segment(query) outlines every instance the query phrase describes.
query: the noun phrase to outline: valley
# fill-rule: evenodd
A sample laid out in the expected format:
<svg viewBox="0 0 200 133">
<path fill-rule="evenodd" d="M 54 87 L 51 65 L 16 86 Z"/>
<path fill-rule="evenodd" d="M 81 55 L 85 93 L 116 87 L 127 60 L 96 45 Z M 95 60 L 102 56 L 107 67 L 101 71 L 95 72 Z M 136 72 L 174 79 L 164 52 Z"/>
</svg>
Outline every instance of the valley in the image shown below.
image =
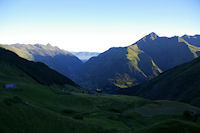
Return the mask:
<svg viewBox="0 0 200 133">
<path fill-rule="evenodd" d="M 83 64 L 81 60 L 71 53 L 65 50 L 62 50 L 49 44 L 45 45 L 38 44 L 32 45 L 19 44 L 7 45 L 0 45 L 7 49 L 17 53 L 19 56 L 30 60 L 43 62 L 51 68 L 57 71 L 70 78 L 75 82 L 81 86 L 89 90 L 94 90 L 98 88 L 102 89 L 107 93 L 112 93 L 116 90 L 131 87 L 139 84 L 149 80 L 157 76 L 161 73 L 174 67 L 192 60 L 196 58 L 200 55 L 200 49 L 198 41 L 200 37 L 198 35 L 194 36 L 189 36 L 185 35 L 181 37 L 176 36 L 172 37 L 159 37 L 156 33 L 152 32 L 131 45 L 126 47 L 114 47 L 104 52 L 99 54 L 100 55 L 91 58 Z M 82 58 L 85 58 L 83 53 Z"/>
<path fill-rule="evenodd" d="M 0 48 L 0 78 L 1 76 L 0 85 L 0 103 L 1 107 L 0 112 L 0 131 L 7 133 L 18 133 L 27 132 L 31 133 L 40 132 L 47 132 L 52 133 L 57 132 L 90 133 L 110 133 L 114 132 L 123 133 L 127 132 L 142 133 L 178 132 L 187 132 L 198 133 L 200 130 L 200 116 L 192 115 L 192 111 L 198 114 L 200 113 L 200 108 L 184 103 L 174 101 L 160 100 L 150 100 L 135 96 L 115 95 L 96 93 L 98 94 L 90 94 L 86 89 L 82 88 L 69 79 L 53 70 L 52 70 L 42 63 L 37 63 L 23 59 L 14 53 L 4 49 L 5 48 Z M 4 85 L 12 83 L 16 85 L 16 89 L 6 89 Z M 195 59 L 192 64 L 199 63 L 199 59 Z M 189 67 L 193 70 L 195 68 Z"/>
<path fill-rule="evenodd" d="M 0 118 L 0 133 L 200 133 L 200 28 L 199 24 L 200 0 L 175 0 L 171 1 L 153 0 L 52 0 L 0 0 Z"/>
</svg>

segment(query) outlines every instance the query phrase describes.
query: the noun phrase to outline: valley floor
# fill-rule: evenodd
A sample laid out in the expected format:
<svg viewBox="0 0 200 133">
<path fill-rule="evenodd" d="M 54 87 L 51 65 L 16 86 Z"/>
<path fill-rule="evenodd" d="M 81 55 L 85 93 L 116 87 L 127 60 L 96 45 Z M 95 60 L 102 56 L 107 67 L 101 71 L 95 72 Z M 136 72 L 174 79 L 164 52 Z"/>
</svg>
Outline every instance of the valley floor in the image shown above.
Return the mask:
<svg viewBox="0 0 200 133">
<path fill-rule="evenodd" d="M 2 86 L 0 89 L 0 133 L 45 133 L 58 133 L 62 132 L 75 133 L 124 133 L 152 133 L 169 133 L 200 133 L 200 118 L 194 122 L 194 118 L 190 117 L 184 115 L 184 111 L 191 111 L 200 112 L 199 108 L 187 104 L 169 101 L 152 101 L 132 96 L 98 94 L 75 93 L 74 91 L 63 92 L 58 86 L 46 86 L 33 83 L 17 83 L 19 90 L 5 90 Z M 3 84 L 2 80 L 0 84 Z M 67 86 L 70 89 L 70 86 Z M 72 86 L 71 90 L 73 90 Z"/>
</svg>

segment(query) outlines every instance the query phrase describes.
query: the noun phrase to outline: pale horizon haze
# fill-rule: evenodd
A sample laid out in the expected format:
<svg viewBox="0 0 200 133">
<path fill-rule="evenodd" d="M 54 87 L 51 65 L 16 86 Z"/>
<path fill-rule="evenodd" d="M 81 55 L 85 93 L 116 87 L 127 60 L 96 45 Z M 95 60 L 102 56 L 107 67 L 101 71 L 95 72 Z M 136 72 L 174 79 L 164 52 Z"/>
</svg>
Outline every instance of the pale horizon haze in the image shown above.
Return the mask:
<svg viewBox="0 0 200 133">
<path fill-rule="evenodd" d="M 169 37 L 177 35 L 177 36 L 181 36 L 185 34 L 190 35 L 200 34 L 200 24 L 199 26 L 200 18 L 200 0 L 142 0 L 70 0 L 0 0 L 0 44 L 13 44 L 17 43 L 28 44 L 45 44 L 49 43 L 54 46 L 70 51 L 78 52 L 79 51 L 102 52 L 112 47 L 126 46 L 130 45 L 151 32 L 154 32 L 160 36 L 165 36 Z"/>
</svg>

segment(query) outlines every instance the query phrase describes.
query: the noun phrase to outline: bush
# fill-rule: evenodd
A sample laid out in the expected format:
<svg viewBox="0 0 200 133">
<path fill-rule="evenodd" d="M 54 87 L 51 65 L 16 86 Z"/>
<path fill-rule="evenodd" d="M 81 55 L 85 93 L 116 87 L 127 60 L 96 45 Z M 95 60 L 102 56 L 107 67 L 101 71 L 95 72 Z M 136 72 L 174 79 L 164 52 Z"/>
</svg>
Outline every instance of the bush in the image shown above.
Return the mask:
<svg viewBox="0 0 200 133">
<path fill-rule="evenodd" d="M 184 111 L 183 115 L 186 119 L 196 122 L 200 116 L 200 114 L 194 111 Z"/>
<path fill-rule="evenodd" d="M 83 120 L 85 118 L 80 114 L 76 115 L 72 118 L 79 120 Z"/>
<path fill-rule="evenodd" d="M 117 115 L 109 115 L 107 118 L 111 120 L 119 120 L 119 116 Z"/>
<path fill-rule="evenodd" d="M 75 111 L 68 109 L 66 109 L 61 112 L 64 114 L 71 114 L 75 113 Z"/>
<path fill-rule="evenodd" d="M 122 111 L 120 109 L 112 108 L 109 110 L 115 113 L 121 113 Z"/>
<path fill-rule="evenodd" d="M 192 116 L 190 111 L 185 111 L 184 110 L 183 115 L 186 119 L 192 119 Z"/>
</svg>

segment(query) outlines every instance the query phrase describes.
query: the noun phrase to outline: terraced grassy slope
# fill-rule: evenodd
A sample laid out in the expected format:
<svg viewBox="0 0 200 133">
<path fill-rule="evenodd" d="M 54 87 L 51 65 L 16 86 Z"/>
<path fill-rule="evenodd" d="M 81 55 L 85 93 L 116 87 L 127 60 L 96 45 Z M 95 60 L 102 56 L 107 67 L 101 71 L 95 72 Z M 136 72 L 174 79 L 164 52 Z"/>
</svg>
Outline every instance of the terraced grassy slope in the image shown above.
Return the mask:
<svg viewBox="0 0 200 133">
<path fill-rule="evenodd" d="M 181 64 L 192 60 L 200 55 L 200 48 L 191 42 L 191 44 L 186 41 L 182 38 L 177 36 L 169 38 L 165 37 L 160 37 L 154 33 L 151 33 L 138 41 L 132 45 L 127 47 L 111 48 L 98 56 L 92 58 L 84 64 L 81 70 L 80 76 L 79 80 L 76 80 L 80 85 L 86 88 L 93 89 L 100 88 L 112 92 L 114 89 L 130 87 L 151 79 L 157 76 L 162 72 Z"/>
<path fill-rule="evenodd" d="M 97 94 L 96 95 L 80 93 L 80 89 L 73 85 L 68 83 L 62 84 L 53 83 L 48 85 L 39 83 L 35 78 L 39 77 L 32 78 L 30 71 L 28 74 L 16 66 L 15 62 L 6 59 L 3 60 L 2 56 L 3 54 L 1 49 L 0 54 L 1 59 L 0 66 L 0 133 L 36 133 L 42 133 L 46 132 L 51 133 L 59 132 L 82 133 L 115 133 L 154 132 L 161 132 L 164 127 L 168 129 L 164 131 L 176 131 L 176 133 L 181 133 L 185 132 L 196 133 L 200 132 L 200 119 L 194 122 L 193 120 L 183 116 L 183 112 L 187 110 L 190 111 L 200 112 L 200 109 L 183 103 L 166 101 L 151 101 L 137 97 L 113 95 Z M 7 83 L 14 83 L 17 85 L 17 89 L 13 90 L 9 90 L 2 87 Z M 11 54 L 13 58 L 20 58 L 14 54 L 4 50 L 5 54 Z M 53 80 L 57 80 L 56 76 Z M 171 121 L 174 125 L 170 125 Z M 40 70 L 43 70 L 42 66 Z"/>
</svg>

